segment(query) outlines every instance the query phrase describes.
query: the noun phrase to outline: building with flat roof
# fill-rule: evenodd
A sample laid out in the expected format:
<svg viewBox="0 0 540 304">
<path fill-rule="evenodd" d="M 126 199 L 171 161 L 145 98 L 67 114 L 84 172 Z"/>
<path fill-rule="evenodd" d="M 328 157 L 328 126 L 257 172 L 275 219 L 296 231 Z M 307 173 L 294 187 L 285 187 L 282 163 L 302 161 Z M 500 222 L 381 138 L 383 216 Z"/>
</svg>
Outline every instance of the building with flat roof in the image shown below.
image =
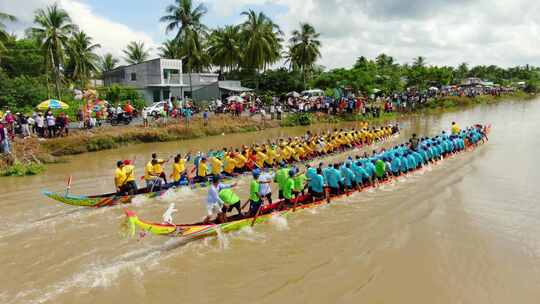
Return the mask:
<svg viewBox="0 0 540 304">
<path fill-rule="evenodd" d="M 157 58 L 137 64 L 122 66 L 103 74 L 103 82 L 105 86 L 110 86 L 113 84 L 117 84 L 125 86 L 130 86 L 138 90 L 144 97 L 147 103 L 157 102 L 173 96 L 177 98 L 192 97 L 194 101 L 203 100 L 212 100 L 220 98 L 224 95 L 240 92 L 251 91 L 251 89 L 242 87 L 240 81 L 218 81 L 219 75 L 214 73 L 191 73 L 191 81 L 188 73 L 184 74 L 182 68 L 182 60 Z"/>
</svg>

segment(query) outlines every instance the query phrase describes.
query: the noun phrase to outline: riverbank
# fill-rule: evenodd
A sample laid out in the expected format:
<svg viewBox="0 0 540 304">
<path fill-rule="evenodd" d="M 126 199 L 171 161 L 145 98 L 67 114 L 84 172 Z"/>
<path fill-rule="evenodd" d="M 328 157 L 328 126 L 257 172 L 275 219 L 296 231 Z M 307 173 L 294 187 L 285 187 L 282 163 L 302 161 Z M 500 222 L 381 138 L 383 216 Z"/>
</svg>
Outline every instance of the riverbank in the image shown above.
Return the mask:
<svg viewBox="0 0 540 304">
<path fill-rule="evenodd" d="M 46 164 L 63 161 L 62 157 L 65 156 L 116 148 L 130 144 L 173 141 L 197 138 L 216 135 L 257 131 L 271 128 L 324 123 L 335 123 L 355 121 L 366 121 L 373 125 L 385 124 L 412 115 L 437 113 L 460 110 L 482 104 L 489 104 L 509 100 L 528 100 L 536 96 L 521 92 L 500 96 L 480 96 L 475 98 L 461 97 L 447 97 L 429 102 L 422 107 L 412 112 L 401 112 L 381 113 L 380 117 L 370 117 L 349 114 L 336 116 L 319 113 L 311 114 L 294 114 L 286 116 L 282 121 L 272 120 L 257 120 L 246 117 L 233 117 L 224 115 L 212 117 L 208 126 L 204 126 L 202 119 L 197 118 L 193 119 L 188 127 L 182 122 L 175 121 L 165 125 L 146 128 L 132 126 L 99 128 L 91 130 L 77 130 L 67 137 L 48 139 L 29 138 L 25 139 L 17 139 L 13 144 L 12 155 L 0 157 L 0 176 L 21 176 L 38 174 L 46 169 Z"/>
</svg>

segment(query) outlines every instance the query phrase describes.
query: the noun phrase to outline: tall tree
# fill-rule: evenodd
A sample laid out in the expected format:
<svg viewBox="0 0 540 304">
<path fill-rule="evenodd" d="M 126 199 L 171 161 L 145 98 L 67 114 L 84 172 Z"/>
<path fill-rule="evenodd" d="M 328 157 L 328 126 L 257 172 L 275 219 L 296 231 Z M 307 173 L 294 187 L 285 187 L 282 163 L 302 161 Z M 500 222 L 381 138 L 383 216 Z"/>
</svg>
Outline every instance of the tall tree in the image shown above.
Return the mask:
<svg viewBox="0 0 540 304">
<path fill-rule="evenodd" d="M 192 81 L 191 77 L 192 67 L 199 71 L 203 69 L 207 60 L 203 47 L 204 42 L 202 41 L 206 35 L 207 29 L 200 19 L 207 13 L 207 9 L 202 3 L 194 7 L 192 0 L 175 0 L 175 3 L 170 5 L 166 8 L 166 14 L 160 18 L 161 22 L 166 23 L 165 33 L 176 31 L 175 39 L 182 45 L 184 60 L 187 64 L 190 86 L 190 90 L 192 93 Z"/>
<path fill-rule="evenodd" d="M 95 52 L 98 48 L 102 47 L 98 44 L 92 44 L 92 38 L 88 36 L 85 32 L 81 31 L 79 32 L 75 32 L 69 41 L 68 48 L 68 54 L 73 67 L 73 80 L 79 83 L 82 89 L 84 89 L 88 81 L 92 75 L 92 73 L 98 72 L 99 56 Z"/>
<path fill-rule="evenodd" d="M 123 52 L 126 56 L 124 59 L 130 64 L 138 64 L 143 62 L 147 60 L 149 56 L 149 52 L 145 47 L 144 42 L 140 41 L 142 42 L 131 41 L 126 47 L 127 48 L 123 50 Z"/>
<path fill-rule="evenodd" d="M 413 67 L 424 67 L 426 65 L 426 61 L 425 57 L 421 56 L 417 56 L 413 61 Z"/>
<path fill-rule="evenodd" d="M 61 90 L 60 91 L 62 75 L 61 68 L 64 62 L 65 49 L 68 43 L 69 37 L 72 32 L 77 28 L 72 22 L 67 12 L 59 7 L 57 3 L 49 6 L 45 9 L 40 9 L 36 11 L 34 22 L 37 26 L 31 29 L 41 43 L 45 56 L 46 64 L 52 71 L 53 78 L 55 83 L 57 98 L 60 98 Z"/>
<path fill-rule="evenodd" d="M 170 59 L 181 59 L 183 53 L 182 46 L 179 40 L 175 39 L 171 39 L 173 40 L 167 40 L 158 48 L 160 52 L 160 57 Z"/>
<path fill-rule="evenodd" d="M 230 73 L 234 68 L 238 67 L 242 59 L 242 51 L 240 45 L 240 34 L 239 27 L 229 25 L 222 28 L 218 28 L 212 32 L 209 38 L 209 45 L 208 52 L 212 64 L 220 67 L 221 71 L 225 66 Z"/>
<path fill-rule="evenodd" d="M 281 43 L 283 34 L 278 26 L 262 12 L 257 13 L 252 10 L 241 12 L 247 19 L 241 26 L 241 31 L 244 53 L 244 59 L 243 66 L 252 70 L 257 74 L 262 70 L 266 69 L 270 65 L 278 61 L 281 57 Z"/>
<path fill-rule="evenodd" d="M 103 73 L 111 71 L 116 68 L 119 62 L 120 61 L 111 54 L 112 53 L 107 53 L 100 58 L 99 68 L 101 73 Z"/>
<path fill-rule="evenodd" d="M 6 24 L 3 22 L 13 22 L 17 20 L 14 16 L 1 12 L 0 13 L 0 53 L 6 50 L 4 44 L 5 41 L 9 39 L 9 35 L 6 31 Z"/>
<path fill-rule="evenodd" d="M 298 67 L 302 73 L 304 85 L 317 59 L 321 57 L 320 48 L 322 43 L 317 39 L 320 35 L 310 23 L 300 23 L 300 30 L 295 30 L 292 32 L 292 36 L 289 41 L 291 45 L 289 56 L 293 67 Z"/>
</svg>

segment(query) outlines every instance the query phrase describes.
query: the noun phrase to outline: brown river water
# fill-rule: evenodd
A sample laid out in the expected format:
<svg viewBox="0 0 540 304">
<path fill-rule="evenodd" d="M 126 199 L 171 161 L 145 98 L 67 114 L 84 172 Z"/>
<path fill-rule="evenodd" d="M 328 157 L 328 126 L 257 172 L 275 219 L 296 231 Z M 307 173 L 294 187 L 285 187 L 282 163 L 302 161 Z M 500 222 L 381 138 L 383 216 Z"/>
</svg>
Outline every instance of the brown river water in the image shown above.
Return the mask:
<svg viewBox="0 0 540 304">
<path fill-rule="evenodd" d="M 237 232 L 187 243 L 166 237 L 148 236 L 140 240 L 123 238 L 119 230 L 123 217 L 123 206 L 99 209 L 86 209 L 59 204 L 40 195 L 43 189 L 63 191 L 68 175 L 73 174 L 72 193 L 78 194 L 111 191 L 115 160 L 136 157 L 137 175 L 141 175 L 143 164 L 154 151 L 162 153 L 162 157 L 181 151 L 215 148 L 263 140 L 275 136 L 302 134 L 306 129 L 294 128 L 223 136 L 179 142 L 138 145 L 72 157 L 68 163 L 51 165 L 44 174 L 33 177 L 0 179 L 0 303 L 353 303 L 540 303 L 540 209 L 539 200 L 540 100 L 526 102 L 511 102 L 482 106 L 460 112 L 408 119 L 402 122 L 403 133 L 389 144 L 403 141 L 413 132 L 424 135 L 448 129 L 451 121 L 456 120 L 463 126 L 476 122 L 493 124 L 490 141 L 473 152 L 460 155 L 378 189 L 352 195 L 317 209 L 302 211 L 288 218 L 275 217 L 271 222 Z M 183 189 L 152 200 L 139 199 L 129 207 L 145 219 L 158 221 L 170 202 L 176 202 L 175 222 L 188 222 L 201 219 L 204 214 L 205 189 Z M 249 177 L 241 177 L 238 188 L 242 198 L 247 198 Z"/>
</svg>

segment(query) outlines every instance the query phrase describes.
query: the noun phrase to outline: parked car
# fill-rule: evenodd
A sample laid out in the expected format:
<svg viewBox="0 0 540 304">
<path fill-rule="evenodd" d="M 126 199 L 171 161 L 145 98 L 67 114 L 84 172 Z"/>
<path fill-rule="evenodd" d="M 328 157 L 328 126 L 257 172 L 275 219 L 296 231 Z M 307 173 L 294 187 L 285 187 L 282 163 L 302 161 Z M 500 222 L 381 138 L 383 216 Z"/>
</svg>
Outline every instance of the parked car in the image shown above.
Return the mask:
<svg viewBox="0 0 540 304">
<path fill-rule="evenodd" d="M 145 111 L 149 116 L 153 116 L 154 117 L 159 115 L 164 111 L 164 107 L 165 103 L 164 101 L 160 102 L 157 102 L 148 107 L 144 108 L 143 111 Z"/>
</svg>

